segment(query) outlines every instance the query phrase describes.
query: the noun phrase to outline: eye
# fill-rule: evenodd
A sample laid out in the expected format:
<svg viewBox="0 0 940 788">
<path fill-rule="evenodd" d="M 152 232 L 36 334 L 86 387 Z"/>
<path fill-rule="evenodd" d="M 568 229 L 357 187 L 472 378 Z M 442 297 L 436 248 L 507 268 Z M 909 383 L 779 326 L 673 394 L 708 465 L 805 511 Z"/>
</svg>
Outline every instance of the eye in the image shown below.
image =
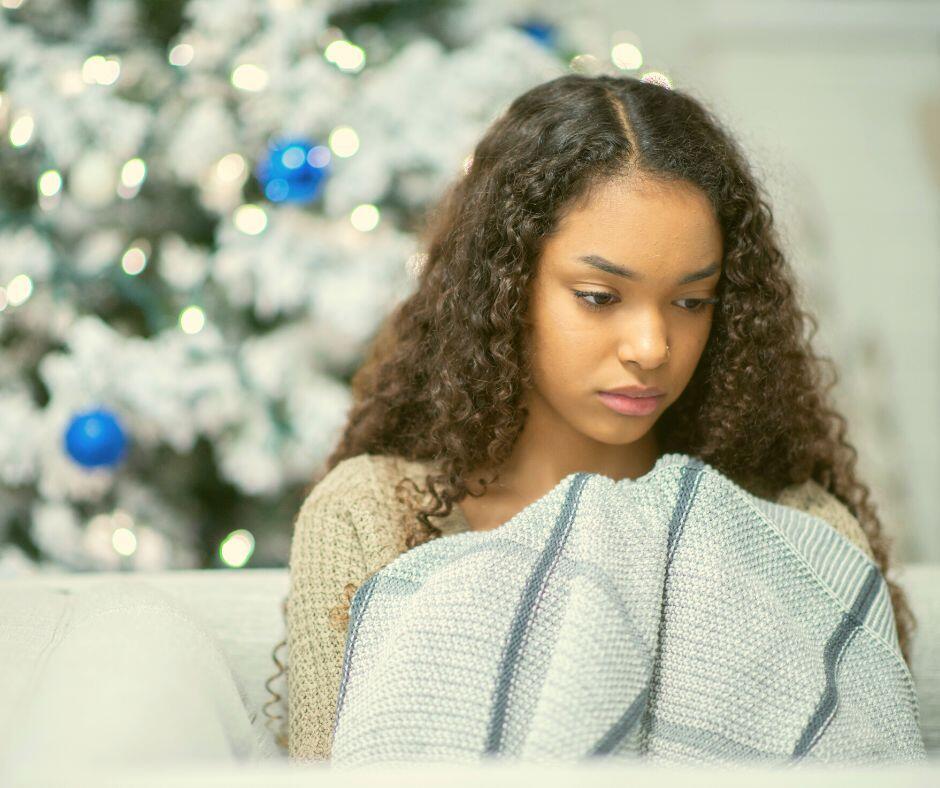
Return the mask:
<svg viewBox="0 0 940 788">
<path fill-rule="evenodd" d="M 705 307 L 712 304 L 717 304 L 719 299 L 717 298 L 708 298 L 706 299 L 680 299 L 680 301 L 690 302 L 694 305 L 690 307 L 682 307 L 688 311 L 695 312 L 704 311 Z"/>
<path fill-rule="evenodd" d="M 616 298 L 612 294 L 602 291 L 585 291 L 575 290 L 573 292 L 577 299 L 588 309 L 592 311 L 598 311 L 610 305 L 611 301 L 607 301 L 603 303 L 598 303 L 587 300 L 590 298 L 611 299 Z M 680 307 L 688 312 L 697 312 L 704 311 L 707 305 L 717 304 L 719 300 L 717 297 L 702 299 L 681 299 L 675 303 L 687 302 L 693 305 Z"/>
<path fill-rule="evenodd" d="M 592 311 L 597 311 L 609 305 L 609 302 L 600 304 L 593 303 L 587 300 L 588 297 L 613 298 L 612 294 L 601 291 L 583 291 L 575 290 L 573 292 L 580 302 L 587 308 Z"/>
</svg>

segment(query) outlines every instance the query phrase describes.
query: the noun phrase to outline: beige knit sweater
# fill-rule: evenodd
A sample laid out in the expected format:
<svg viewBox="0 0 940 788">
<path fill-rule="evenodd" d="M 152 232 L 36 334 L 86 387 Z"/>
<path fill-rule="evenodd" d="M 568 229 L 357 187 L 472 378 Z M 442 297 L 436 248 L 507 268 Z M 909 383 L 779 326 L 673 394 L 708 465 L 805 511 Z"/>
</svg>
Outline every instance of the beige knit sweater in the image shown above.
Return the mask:
<svg viewBox="0 0 940 788">
<path fill-rule="evenodd" d="M 396 500 L 393 487 L 405 475 L 422 485 L 431 465 L 390 456 L 363 454 L 340 462 L 312 489 L 296 516 L 290 555 L 290 582 L 287 603 L 288 750 L 291 758 L 306 760 L 329 759 L 332 728 L 340 682 L 346 630 L 338 630 L 328 619 L 329 610 L 346 599 L 342 591 L 347 583 L 361 584 L 368 575 L 383 567 L 405 550 L 403 522 L 411 514 L 405 502 Z M 863 530 L 845 506 L 814 481 L 786 488 L 777 501 L 823 518 L 871 557 L 871 550 Z M 436 522 L 446 535 L 469 529 L 469 525 L 457 506 L 450 515 Z"/>
</svg>

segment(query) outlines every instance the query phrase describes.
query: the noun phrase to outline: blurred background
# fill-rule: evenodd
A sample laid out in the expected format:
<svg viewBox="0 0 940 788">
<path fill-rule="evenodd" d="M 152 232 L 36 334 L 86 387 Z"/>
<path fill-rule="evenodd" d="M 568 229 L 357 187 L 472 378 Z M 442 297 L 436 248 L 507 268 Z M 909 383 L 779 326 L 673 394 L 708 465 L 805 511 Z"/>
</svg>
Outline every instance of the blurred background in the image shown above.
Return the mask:
<svg viewBox="0 0 940 788">
<path fill-rule="evenodd" d="M 859 464 L 901 561 L 940 561 L 940 200 L 940 3 L 912 0 L 698 2 L 429 0 L 0 0 L 0 577 L 52 571 L 279 566 L 287 561 L 293 519 L 309 482 L 337 440 L 350 399 L 348 382 L 380 320 L 409 292 L 422 258 L 414 235 L 426 210 L 452 179 L 460 177 L 482 131 L 519 92 L 564 73 L 618 72 L 654 79 L 692 93 L 712 108 L 741 141 L 766 188 L 806 305 L 819 319 L 816 349 L 834 359 L 842 377 L 834 393 L 859 453 Z"/>
</svg>

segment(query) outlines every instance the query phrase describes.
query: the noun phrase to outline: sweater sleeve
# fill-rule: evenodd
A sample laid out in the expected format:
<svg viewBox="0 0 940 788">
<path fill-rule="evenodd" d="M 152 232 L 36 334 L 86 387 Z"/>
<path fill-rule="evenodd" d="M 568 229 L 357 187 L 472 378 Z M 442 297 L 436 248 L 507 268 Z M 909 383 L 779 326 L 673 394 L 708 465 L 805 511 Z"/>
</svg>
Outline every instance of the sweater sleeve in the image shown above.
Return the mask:
<svg viewBox="0 0 940 788">
<path fill-rule="evenodd" d="M 288 747 L 290 759 L 325 760 L 329 758 L 332 729 L 339 688 L 345 644 L 345 630 L 339 631 L 329 620 L 329 610 L 345 600 L 343 589 L 347 583 L 361 584 L 366 576 L 368 562 L 360 535 L 359 518 L 370 511 L 374 491 L 370 483 L 372 477 L 365 465 L 368 457 L 352 457 L 339 463 L 316 484 L 303 503 L 295 519 L 289 559 L 289 586 L 287 610 L 288 660 Z"/>
<path fill-rule="evenodd" d="M 814 480 L 811 479 L 804 483 L 785 488 L 778 497 L 778 503 L 799 509 L 824 520 L 844 537 L 855 544 L 873 561 L 875 560 L 867 537 L 860 524 L 843 503 Z"/>
</svg>

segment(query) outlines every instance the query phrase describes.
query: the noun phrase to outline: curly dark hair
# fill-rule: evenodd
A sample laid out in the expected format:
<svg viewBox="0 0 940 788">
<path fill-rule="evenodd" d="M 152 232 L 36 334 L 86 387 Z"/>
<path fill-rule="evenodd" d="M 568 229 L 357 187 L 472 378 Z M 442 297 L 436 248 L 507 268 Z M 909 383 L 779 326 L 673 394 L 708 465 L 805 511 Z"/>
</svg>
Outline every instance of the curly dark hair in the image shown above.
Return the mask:
<svg viewBox="0 0 940 788">
<path fill-rule="evenodd" d="M 832 359 L 815 355 L 810 343 L 818 330 L 817 320 L 798 305 L 796 279 L 780 247 L 768 201 L 732 136 L 703 104 L 687 92 L 628 76 L 567 74 L 538 85 L 517 97 L 492 123 L 476 147 L 466 173 L 457 178 L 429 216 L 422 237 L 425 260 L 414 291 L 386 319 L 352 382 L 354 402 L 339 443 L 326 461 L 326 472 L 343 460 L 363 453 L 396 455 L 410 460 L 434 462 L 438 471 L 425 477 L 426 490 L 402 479 L 431 501 L 417 510 L 404 539 L 408 550 L 442 534 L 431 518 L 444 517 L 470 491 L 464 481 L 474 468 L 498 468 L 509 457 L 526 417 L 522 393 L 533 383 L 525 348 L 525 316 L 542 240 L 556 227 L 564 212 L 588 199 L 597 185 L 632 175 L 695 185 L 709 198 L 721 228 L 725 252 L 714 317 L 707 344 L 686 390 L 654 425 L 661 450 L 696 455 L 753 494 L 775 498 L 785 487 L 812 479 L 843 503 L 858 520 L 889 588 L 901 651 L 910 668 L 910 640 L 916 621 L 901 587 L 887 577 L 892 540 L 884 534 L 868 487 L 856 477 L 857 451 L 846 437 L 847 421 L 830 403 L 829 393 L 839 379 Z M 353 584 L 333 613 L 334 626 L 345 627 Z M 485 488 L 499 477 L 478 482 Z"/>
</svg>

